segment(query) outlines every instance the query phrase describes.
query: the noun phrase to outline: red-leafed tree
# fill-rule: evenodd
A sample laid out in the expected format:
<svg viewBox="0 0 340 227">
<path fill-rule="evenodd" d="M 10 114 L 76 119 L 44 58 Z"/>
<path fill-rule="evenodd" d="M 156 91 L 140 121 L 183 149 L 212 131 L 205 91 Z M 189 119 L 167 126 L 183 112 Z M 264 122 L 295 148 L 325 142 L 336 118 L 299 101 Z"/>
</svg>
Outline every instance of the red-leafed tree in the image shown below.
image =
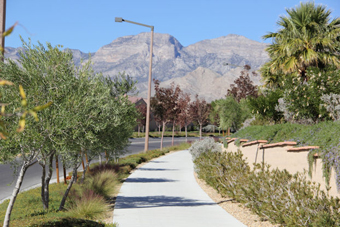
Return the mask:
<svg viewBox="0 0 340 227">
<path fill-rule="evenodd" d="M 191 103 L 190 108 L 190 112 L 192 116 L 192 119 L 198 123 L 200 127 L 200 133 L 199 131 L 200 136 L 200 140 L 202 136 L 202 127 L 204 123 L 205 125 L 208 121 L 209 116 L 211 107 L 210 104 L 207 103 L 204 98 L 200 99 L 196 93 L 196 95 L 195 100 Z"/>
<path fill-rule="evenodd" d="M 187 140 L 187 126 L 191 123 L 192 119 L 192 117 L 190 113 L 190 95 L 187 93 L 182 93 L 181 97 L 179 99 L 179 106 L 180 112 L 178 116 L 178 122 L 181 128 L 181 126 L 184 126 L 185 128 L 185 132 L 186 138 Z"/>
<path fill-rule="evenodd" d="M 160 132 L 162 125 L 162 121 L 157 115 L 153 115 L 154 121 L 155 119 L 156 127 L 158 128 L 159 136 L 161 136 L 161 130 Z M 152 104 L 151 107 L 152 109 Z M 151 100 L 152 102 L 152 99 Z"/>
<path fill-rule="evenodd" d="M 160 83 L 158 80 L 154 80 L 155 88 L 155 95 L 151 100 L 151 107 L 155 116 L 162 122 L 162 127 L 163 125 L 161 140 L 161 145 L 160 149 L 162 150 L 163 146 L 163 140 L 165 128 L 167 123 L 172 122 L 173 124 L 173 132 L 172 143 L 173 145 L 174 137 L 174 126 L 178 116 L 179 112 L 178 102 L 180 94 L 181 94 L 181 90 L 178 85 L 176 87 L 174 83 L 172 83 L 170 88 L 168 88 L 160 87 Z"/>
<path fill-rule="evenodd" d="M 240 100 L 249 96 L 256 97 L 258 96 L 258 94 L 257 86 L 252 84 L 254 83 L 250 80 L 250 71 L 251 67 L 249 65 L 245 65 L 243 70 L 241 71 L 241 75 L 234 82 L 234 84 L 231 84 L 230 87 L 227 92 L 227 96 L 232 96 L 239 102 L 241 101 Z M 257 75 L 255 71 L 251 72 L 253 76 Z"/>
<path fill-rule="evenodd" d="M 139 115 L 137 119 L 138 125 L 138 135 L 139 137 L 140 129 L 141 125 L 143 128 L 144 129 L 146 123 L 147 107 L 146 105 L 140 104 L 136 106 L 137 112 L 138 110 Z M 143 129 L 142 131 L 144 131 Z"/>
</svg>

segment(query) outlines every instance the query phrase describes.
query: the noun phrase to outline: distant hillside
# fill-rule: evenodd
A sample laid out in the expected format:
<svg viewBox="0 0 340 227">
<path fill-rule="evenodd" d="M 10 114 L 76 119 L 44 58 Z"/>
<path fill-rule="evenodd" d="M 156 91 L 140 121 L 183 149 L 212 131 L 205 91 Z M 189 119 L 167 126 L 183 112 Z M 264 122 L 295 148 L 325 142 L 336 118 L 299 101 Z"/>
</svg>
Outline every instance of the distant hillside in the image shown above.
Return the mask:
<svg viewBox="0 0 340 227">
<path fill-rule="evenodd" d="M 227 62 L 236 65 L 242 66 L 246 64 L 251 65 L 252 70 L 256 70 L 269 59 L 265 49 L 267 44 L 260 43 L 246 38 L 242 36 L 232 34 L 214 39 L 201 41 L 184 48 L 177 39 L 168 34 L 154 33 L 154 40 L 153 65 L 152 73 L 153 77 L 161 81 L 161 86 L 165 86 L 173 82 L 179 85 L 185 91 L 195 95 L 196 93 L 210 101 L 224 96 L 230 85 L 239 75 L 241 68 L 224 66 L 223 63 Z M 91 54 L 91 60 L 95 71 L 111 77 L 116 75 L 120 72 L 124 72 L 135 78 L 138 82 L 137 87 L 139 92 L 139 96 L 146 97 L 147 83 L 149 64 L 150 33 L 141 33 L 137 35 L 121 37 L 102 47 L 96 52 Z M 74 56 L 75 63 L 80 65 L 80 59 L 89 60 L 89 54 L 84 53 L 79 50 L 70 49 Z M 18 49 L 12 48 L 6 48 L 6 52 L 5 56 L 14 59 L 18 58 Z M 254 81 L 258 84 L 260 78 L 254 78 Z"/>
</svg>

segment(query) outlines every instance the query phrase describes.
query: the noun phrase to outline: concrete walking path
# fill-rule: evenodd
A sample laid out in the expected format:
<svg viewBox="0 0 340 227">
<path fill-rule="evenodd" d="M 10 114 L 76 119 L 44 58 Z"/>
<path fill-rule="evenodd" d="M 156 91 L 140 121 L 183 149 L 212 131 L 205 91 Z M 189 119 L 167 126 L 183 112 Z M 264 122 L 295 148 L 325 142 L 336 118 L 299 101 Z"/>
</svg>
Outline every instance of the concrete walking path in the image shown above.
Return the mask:
<svg viewBox="0 0 340 227">
<path fill-rule="evenodd" d="M 219 206 L 203 191 L 197 183 L 194 176 L 194 169 L 192 159 L 188 150 L 184 150 L 167 155 L 151 161 L 135 171 L 127 179 L 122 186 L 117 198 L 114 211 L 113 222 L 118 224 L 119 227 L 202 227 L 208 226 L 217 227 L 244 227 L 246 226 L 236 219 Z"/>
</svg>

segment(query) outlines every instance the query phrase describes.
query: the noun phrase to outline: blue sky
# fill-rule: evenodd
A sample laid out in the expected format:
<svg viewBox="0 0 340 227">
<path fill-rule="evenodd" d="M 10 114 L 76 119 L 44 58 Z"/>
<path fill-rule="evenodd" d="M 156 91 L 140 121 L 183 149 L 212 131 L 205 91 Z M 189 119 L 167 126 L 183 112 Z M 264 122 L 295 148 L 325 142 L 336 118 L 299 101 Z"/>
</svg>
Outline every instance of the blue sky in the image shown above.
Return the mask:
<svg viewBox="0 0 340 227">
<path fill-rule="evenodd" d="M 170 1 L 154 0 L 96 0 L 58 0 L 54 1 L 44 0 L 7 0 L 6 27 L 11 27 L 17 20 L 20 25 L 16 27 L 12 35 L 6 38 L 5 45 L 11 47 L 21 47 L 20 35 L 27 41 L 30 37 L 33 44 L 49 42 L 53 45 L 60 44 L 67 48 L 78 49 L 86 53 L 95 52 L 104 45 L 108 44 L 118 37 L 138 34 L 142 32 L 150 32 L 149 28 L 127 23 L 114 23 L 115 17 L 121 17 L 125 19 L 155 26 L 155 32 L 169 34 L 177 38 L 184 47 L 202 40 L 215 38 L 232 34 L 238 34 L 259 42 L 264 42 L 261 37 L 268 32 L 275 32 L 278 28 L 276 23 L 280 16 L 286 15 L 285 9 L 294 7 L 300 4 L 300 0 L 174 0 Z M 340 17 L 340 0 L 325 0 L 321 1 L 315 0 L 315 4 L 323 4 L 333 11 L 332 17 Z"/>
</svg>

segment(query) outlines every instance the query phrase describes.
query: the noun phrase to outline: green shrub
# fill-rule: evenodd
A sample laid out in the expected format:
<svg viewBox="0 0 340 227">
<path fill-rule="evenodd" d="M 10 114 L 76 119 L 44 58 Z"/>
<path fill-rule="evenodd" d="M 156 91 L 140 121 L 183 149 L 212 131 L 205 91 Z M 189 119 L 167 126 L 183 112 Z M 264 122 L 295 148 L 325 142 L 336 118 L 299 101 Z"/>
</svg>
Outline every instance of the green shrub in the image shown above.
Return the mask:
<svg viewBox="0 0 340 227">
<path fill-rule="evenodd" d="M 264 220 L 268 220 L 273 223 L 289 226 L 340 226 L 340 204 L 338 198 L 328 197 L 324 192 L 320 190 L 320 186 L 306 180 L 306 174 L 297 173 L 299 174 L 292 175 L 286 171 L 282 171 L 277 169 L 271 170 L 268 165 L 258 164 L 251 170 L 240 151 L 236 153 L 229 152 L 225 153 L 215 152 L 208 150 L 200 154 L 194 161 L 195 165 L 195 169 L 199 177 L 203 179 L 223 196 L 231 197 L 240 202 L 257 214 Z"/>
<path fill-rule="evenodd" d="M 272 91 L 274 90 L 267 90 L 257 97 L 249 97 L 248 99 L 248 103 L 250 108 L 252 112 L 256 116 L 257 124 L 259 124 L 263 121 L 264 122 L 279 122 L 283 116 L 281 112 L 277 111 L 274 107 L 279 104 L 278 101 L 282 96 L 282 91 L 278 90 Z M 256 122 L 252 122 L 253 126 Z"/>
<path fill-rule="evenodd" d="M 284 100 L 286 104 L 288 110 L 293 113 L 293 118 L 297 120 L 302 119 L 307 119 L 309 118 L 315 121 L 318 119 L 330 119 L 327 112 L 325 108 L 320 108 L 320 104 L 325 104 L 321 99 L 322 95 L 333 93 L 336 94 L 340 94 L 340 88 L 339 84 L 340 78 L 340 71 L 335 69 L 334 67 L 330 67 L 325 69 L 322 69 L 314 67 L 310 67 L 307 71 L 306 75 L 308 75 L 308 81 L 302 81 L 300 77 L 290 76 L 286 76 L 282 89 L 284 90 Z"/>
<path fill-rule="evenodd" d="M 254 140 L 258 140 L 262 139 L 271 142 L 294 141 L 298 143 L 298 145 L 317 145 L 321 148 L 325 148 L 335 146 L 338 144 L 339 140 L 338 132 L 340 131 L 340 121 L 332 122 L 334 121 L 325 121 L 317 124 L 311 125 L 306 125 L 287 123 L 283 124 L 256 126 L 250 126 L 246 128 L 242 129 L 234 134 L 234 137 L 245 139 Z"/>
</svg>

